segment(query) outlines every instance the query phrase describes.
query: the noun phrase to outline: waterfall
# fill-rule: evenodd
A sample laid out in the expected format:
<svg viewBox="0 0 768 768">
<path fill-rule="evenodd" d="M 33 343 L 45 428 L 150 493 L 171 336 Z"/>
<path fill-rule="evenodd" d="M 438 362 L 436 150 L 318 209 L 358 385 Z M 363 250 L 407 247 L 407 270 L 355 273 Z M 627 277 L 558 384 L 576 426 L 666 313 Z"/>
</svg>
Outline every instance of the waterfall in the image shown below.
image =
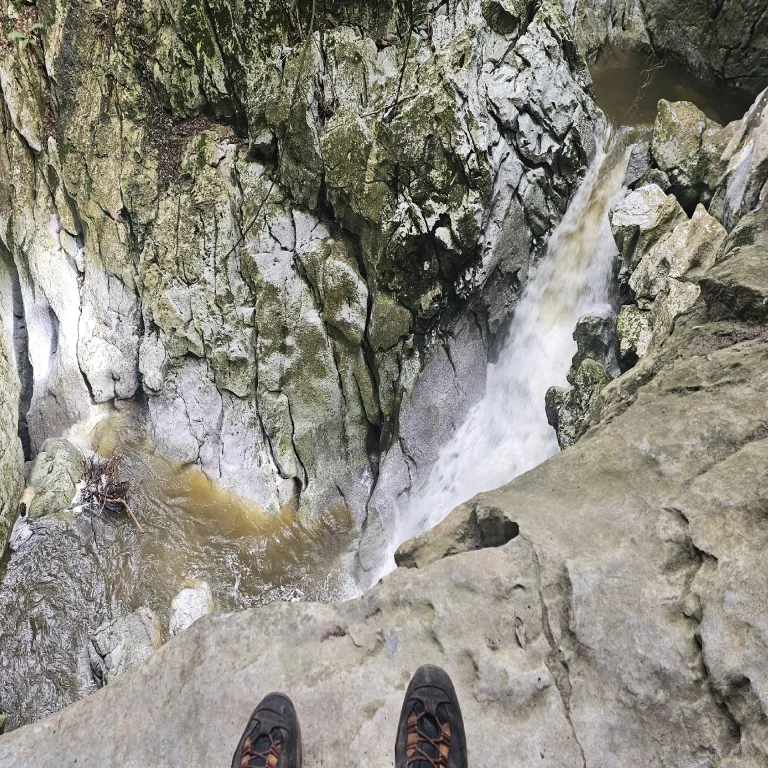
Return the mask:
<svg viewBox="0 0 768 768">
<path fill-rule="evenodd" d="M 544 403 L 545 393 L 551 385 L 567 386 L 566 374 L 576 347 L 572 334 L 578 318 L 587 313 L 604 312 L 609 305 L 612 268 L 617 251 L 609 228 L 608 209 L 620 190 L 627 163 L 626 142 L 606 137 L 562 221 L 550 239 L 546 254 L 521 297 L 497 363 L 488 366 L 486 392 L 443 448 L 425 480 L 412 490 L 407 503 L 398 512 L 384 573 L 394 567 L 392 556 L 398 544 L 436 525 L 455 507 L 479 493 L 501 486 L 545 460 L 559 450 L 554 432 L 546 420 Z"/>
</svg>

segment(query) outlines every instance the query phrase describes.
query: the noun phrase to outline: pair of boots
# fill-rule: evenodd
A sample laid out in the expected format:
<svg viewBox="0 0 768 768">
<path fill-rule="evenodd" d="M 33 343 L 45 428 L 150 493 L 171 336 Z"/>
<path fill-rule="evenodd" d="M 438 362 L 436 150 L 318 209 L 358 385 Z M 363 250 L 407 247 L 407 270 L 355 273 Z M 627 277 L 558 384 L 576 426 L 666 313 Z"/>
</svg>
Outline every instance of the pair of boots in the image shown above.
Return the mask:
<svg viewBox="0 0 768 768">
<path fill-rule="evenodd" d="M 466 742 L 462 717 L 453 684 L 445 671 L 435 666 L 422 666 L 414 675 L 407 690 L 398 726 L 395 750 L 395 768 L 467 768 Z M 233 757 L 232 768 L 301 768 L 302 758 L 300 730 L 295 710 L 289 698 L 281 693 L 272 693 L 262 700 L 252 715 Z"/>
</svg>

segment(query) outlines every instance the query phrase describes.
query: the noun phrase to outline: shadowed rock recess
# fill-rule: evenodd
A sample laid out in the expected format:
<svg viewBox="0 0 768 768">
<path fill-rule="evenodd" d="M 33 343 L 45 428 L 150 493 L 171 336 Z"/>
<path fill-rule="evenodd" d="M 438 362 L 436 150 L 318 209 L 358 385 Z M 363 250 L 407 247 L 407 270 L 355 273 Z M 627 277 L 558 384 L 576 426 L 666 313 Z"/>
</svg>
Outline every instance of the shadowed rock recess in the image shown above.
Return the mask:
<svg viewBox="0 0 768 768">
<path fill-rule="evenodd" d="M 754 93 L 766 83 L 765 10 L 761 3 L 713 2 L 715 20 L 693 44 L 707 1 L 671 4 L 489 0 L 399 2 L 166 0 L 9 0 L 0 18 L 0 311 L 0 545 L 6 546 L 25 479 L 38 493 L 30 508 L 38 548 L 77 535 L 90 546 L 89 522 L 66 518 L 82 473 L 80 454 L 63 436 L 105 402 L 132 400 L 159 453 L 180 464 L 195 464 L 266 511 L 313 519 L 345 506 L 362 532 L 424 477 L 444 443 L 478 399 L 519 297 L 597 149 L 603 125 L 584 58 L 612 38 L 604 20 L 662 51 L 671 45 L 693 70 Z M 478 495 L 396 551 L 398 568 L 361 597 L 339 604 L 279 602 L 236 613 L 215 612 L 211 586 L 192 579 L 174 601 L 169 643 L 159 616 L 122 595 L 88 595 L 90 611 L 109 598 L 121 615 L 99 617 L 79 658 L 61 646 L 56 668 L 91 670 L 106 686 L 39 722 L 17 725 L 56 710 L 57 694 L 38 662 L 0 741 L 0 767 L 227 765 L 251 708 L 270 690 L 289 692 L 301 720 L 305 764 L 389 767 L 402 695 L 419 664 L 440 664 L 456 682 L 472 766 L 761 768 L 768 762 L 768 89 L 739 121 L 720 127 L 690 103 L 661 101 L 654 127 L 632 147 L 625 185 L 608 216 L 617 249 L 617 307 L 579 320 L 568 388 L 553 387 L 541 402 L 564 450 L 504 487 Z M 53 578 L 76 579 L 106 563 L 83 548 L 82 561 L 51 561 Z M 688 13 L 689 48 L 673 36 Z M 55 605 L 45 602 L 41 622 L 56 622 Z"/>
</svg>

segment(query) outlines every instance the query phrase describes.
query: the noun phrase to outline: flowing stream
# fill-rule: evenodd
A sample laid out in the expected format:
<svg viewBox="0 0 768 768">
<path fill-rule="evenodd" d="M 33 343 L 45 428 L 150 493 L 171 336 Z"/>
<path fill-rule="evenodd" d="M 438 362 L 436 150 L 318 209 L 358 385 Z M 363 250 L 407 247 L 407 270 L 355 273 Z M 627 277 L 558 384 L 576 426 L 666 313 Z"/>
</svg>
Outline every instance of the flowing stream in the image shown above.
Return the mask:
<svg viewBox="0 0 768 768">
<path fill-rule="evenodd" d="M 480 492 L 498 487 L 540 463 L 558 450 L 556 436 L 545 415 L 544 394 L 551 385 L 567 385 L 566 376 L 575 347 L 572 335 L 577 319 L 584 314 L 610 312 L 610 283 L 617 252 L 606 216 L 610 205 L 620 190 L 629 153 L 622 133 L 615 141 L 608 130 L 588 173 L 550 241 L 547 254 L 523 293 L 497 363 L 489 366 L 486 395 L 472 410 L 448 443 L 444 446 L 424 483 L 414 490 L 398 521 L 391 548 L 421 532 L 433 527 L 458 505 Z"/>
<path fill-rule="evenodd" d="M 379 577 L 394 569 L 393 552 L 402 542 L 436 525 L 455 507 L 483 491 L 497 488 L 546 460 L 558 450 L 555 434 L 545 416 L 544 399 L 549 386 L 568 386 L 566 377 L 576 346 L 572 336 L 577 320 L 585 314 L 603 314 L 618 309 L 612 306 L 612 277 L 617 251 L 609 226 L 608 211 L 621 190 L 630 147 L 644 125 L 647 132 L 654 120 L 659 99 L 694 101 L 710 118 L 722 123 L 741 118 L 748 105 L 741 97 L 701 82 L 679 67 L 641 54 L 609 50 L 591 69 L 598 102 L 608 119 L 610 126 L 602 138 L 599 151 L 563 219 L 549 241 L 547 254 L 524 290 L 497 362 L 488 366 L 486 393 L 443 448 L 425 480 L 413 489 L 406 503 L 396 510 L 394 526 Z"/>
</svg>

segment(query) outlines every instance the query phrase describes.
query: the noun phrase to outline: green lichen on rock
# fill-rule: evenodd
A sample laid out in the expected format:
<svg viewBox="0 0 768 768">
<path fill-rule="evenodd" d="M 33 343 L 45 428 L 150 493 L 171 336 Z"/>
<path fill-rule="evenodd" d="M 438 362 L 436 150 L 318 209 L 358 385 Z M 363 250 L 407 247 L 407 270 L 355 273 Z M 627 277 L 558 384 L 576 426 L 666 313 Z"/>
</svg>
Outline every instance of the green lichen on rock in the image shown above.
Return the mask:
<svg viewBox="0 0 768 768">
<path fill-rule="evenodd" d="M 651 153 L 658 169 L 666 174 L 670 181 L 670 190 L 686 210 L 692 210 L 698 202 L 709 203 L 718 180 L 719 151 L 724 148 L 718 138 L 722 133 L 721 127 L 690 102 L 671 102 L 661 99 L 659 103 L 651 144 Z"/>
<path fill-rule="evenodd" d="M 616 339 L 613 319 L 609 316 L 585 315 L 578 320 L 573 336 L 578 346 L 567 375 L 570 387 L 566 388 L 554 386 L 548 389 L 545 396 L 545 410 L 548 422 L 555 430 L 559 446 L 563 449 L 573 445 L 584 433 L 589 425 L 590 410 L 601 391 L 613 378 L 611 371 L 616 372 Z"/>
<path fill-rule="evenodd" d="M 18 409 L 19 383 L 3 328 L 0 324 L 0 393 L 0 443 L 4 446 L 0 456 L 0 552 L 4 551 L 6 543 L 16 516 L 18 503 L 23 483 L 22 475 L 23 459 L 21 443 L 18 437 Z"/>
<path fill-rule="evenodd" d="M 77 447 L 65 439 L 49 439 L 43 444 L 42 449 L 33 462 L 27 484 L 35 490 L 35 495 L 29 509 L 30 518 L 35 518 L 62 512 L 69 508 L 77 492 L 77 486 L 83 476 L 83 454 Z"/>
<path fill-rule="evenodd" d="M 58 368 L 30 410 L 38 450 L 47 438 L 88 417 L 92 402 L 146 397 L 149 427 L 158 449 L 182 463 L 193 462 L 272 513 L 289 506 L 308 516 L 344 504 L 363 522 L 382 453 L 399 439 L 399 407 L 435 358 L 428 353 L 472 317 L 478 360 L 506 326 L 530 262 L 541 254 L 595 150 L 595 129 L 601 120 L 564 16 L 556 0 L 472 1 L 450 8 L 440 2 L 297 2 L 230 3 L 223 0 L 127 0 L 88 4 L 40 3 L 46 70 L 13 56 L 3 60 L 2 99 L 14 119 L 3 130 L 0 169 L 12 179 L 17 199 L 1 198 L 0 235 L 29 285 L 58 320 L 43 346 L 59 349 Z M 443 440 L 451 422 L 443 406 L 436 428 L 417 442 Z M 457 379 L 470 374 L 458 369 L 455 389 L 471 400 L 477 388 Z M 51 93 L 45 115 L 36 93 Z M 72 416 L 68 422 L 56 409 L 61 402 Z"/>
</svg>

